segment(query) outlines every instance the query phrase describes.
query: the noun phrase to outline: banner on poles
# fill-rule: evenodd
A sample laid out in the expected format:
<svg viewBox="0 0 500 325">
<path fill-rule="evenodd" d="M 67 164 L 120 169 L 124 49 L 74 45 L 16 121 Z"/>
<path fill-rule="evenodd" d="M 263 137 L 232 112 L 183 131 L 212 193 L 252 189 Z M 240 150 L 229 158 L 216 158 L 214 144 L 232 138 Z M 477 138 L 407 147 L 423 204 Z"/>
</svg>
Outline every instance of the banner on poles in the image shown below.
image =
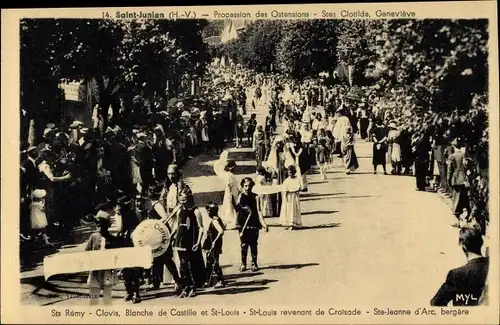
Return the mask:
<svg viewBox="0 0 500 325">
<path fill-rule="evenodd" d="M 152 264 L 153 259 L 151 247 L 146 246 L 144 247 L 121 248 L 102 250 L 77 252 L 73 253 L 63 253 L 50 256 L 44 258 L 43 264 L 45 280 L 54 275 L 61 274 L 70 274 L 91 271 L 118 269 L 130 267 L 137 267 L 150 268 Z"/>
</svg>

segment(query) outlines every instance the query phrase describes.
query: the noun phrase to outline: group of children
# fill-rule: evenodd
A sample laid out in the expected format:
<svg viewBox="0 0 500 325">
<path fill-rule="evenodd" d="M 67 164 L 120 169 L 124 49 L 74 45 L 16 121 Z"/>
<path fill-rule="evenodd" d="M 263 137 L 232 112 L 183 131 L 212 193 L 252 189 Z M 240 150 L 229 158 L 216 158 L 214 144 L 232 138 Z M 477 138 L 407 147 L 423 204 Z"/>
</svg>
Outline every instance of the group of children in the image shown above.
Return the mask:
<svg viewBox="0 0 500 325">
<path fill-rule="evenodd" d="M 121 275 L 127 293 L 123 300 L 137 303 L 141 303 L 140 287 L 147 282 L 150 284 L 150 290 L 159 289 L 158 274 L 163 274 L 163 266 L 165 265 L 175 281 L 174 291 L 182 298 L 196 296 L 196 289 L 204 287 L 224 288 L 225 282 L 219 260 L 222 253 L 223 237 L 226 225 L 219 216 L 219 206 L 212 202 L 201 208 L 195 207 L 193 196 L 183 190 L 178 199 L 179 210 L 174 213 L 174 223 L 166 223 L 171 233 L 171 243 L 166 253 L 154 259 L 152 268 L 148 270 L 140 268 L 127 268 L 119 270 L 90 271 L 88 281 L 91 306 L 96 305 L 102 289 L 105 304 L 111 304 L 111 295 L 113 287 Z M 100 206 L 94 218 L 98 228 L 90 237 L 86 247 L 87 251 L 125 247 L 133 247 L 132 233 L 143 219 L 158 219 L 157 211 L 158 197 L 151 195 L 148 204 L 138 196 L 135 201 L 125 196 L 117 200 L 116 205 L 110 203 Z M 255 184 L 251 178 L 246 178 L 241 181 L 242 192 L 234 203 L 234 207 L 237 213 L 237 228 L 241 244 L 241 261 L 240 272 L 247 271 L 247 257 L 249 249 L 251 254 L 251 268 L 254 272 L 258 270 L 257 253 L 257 246 L 260 229 L 268 229 L 260 208 L 261 204 L 257 195 L 251 191 Z M 178 252 L 179 268 L 173 263 L 174 251 Z M 209 224 L 203 224 L 206 219 L 199 217 L 201 211 L 203 216 L 209 216 Z M 161 272 L 155 270 L 159 265 Z M 203 262 L 202 250 L 205 256 Z M 197 233 L 204 233 L 200 237 Z M 153 194 L 159 191 L 152 190 Z"/>
</svg>

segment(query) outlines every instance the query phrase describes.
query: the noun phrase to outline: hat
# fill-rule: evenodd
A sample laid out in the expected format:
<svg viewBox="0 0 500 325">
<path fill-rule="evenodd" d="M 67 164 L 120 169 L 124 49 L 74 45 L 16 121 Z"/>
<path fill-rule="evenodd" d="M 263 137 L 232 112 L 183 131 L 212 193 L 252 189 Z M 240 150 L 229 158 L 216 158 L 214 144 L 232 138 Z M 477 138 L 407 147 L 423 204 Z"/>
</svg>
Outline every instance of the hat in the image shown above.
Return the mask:
<svg viewBox="0 0 500 325">
<path fill-rule="evenodd" d="M 117 199 L 117 204 L 120 205 L 125 205 L 130 204 L 132 200 L 130 196 L 126 195 L 122 196 Z"/>
<path fill-rule="evenodd" d="M 85 134 L 89 132 L 89 128 L 85 127 L 85 128 L 80 129 L 80 132 L 83 134 Z"/>
<path fill-rule="evenodd" d="M 26 153 L 29 153 L 38 149 L 36 146 L 30 146 L 26 151 Z"/>
<path fill-rule="evenodd" d="M 96 221 L 101 222 L 105 221 L 109 222 L 111 217 L 110 213 L 107 212 L 102 210 L 99 210 L 95 216 Z"/>
<path fill-rule="evenodd" d="M 43 137 L 47 137 L 53 130 L 52 128 L 46 128 L 43 133 Z"/>
<path fill-rule="evenodd" d="M 113 134 L 114 132 L 114 130 L 110 127 L 108 126 L 104 133 L 105 135 L 108 134 Z"/>
<path fill-rule="evenodd" d="M 388 126 L 390 128 L 398 129 L 397 128 L 397 124 L 396 126 L 395 122 L 390 122 Z"/>
<path fill-rule="evenodd" d="M 47 129 L 53 129 L 57 126 L 53 123 L 48 123 L 46 126 Z"/>
<path fill-rule="evenodd" d="M 113 208 L 112 204 L 109 202 L 105 202 L 98 204 L 95 209 L 95 210 L 99 210 L 103 211 L 110 210 Z"/>
<path fill-rule="evenodd" d="M 74 121 L 70 124 L 70 128 L 79 128 L 83 126 L 84 124 L 83 122 L 76 120 Z"/>
<path fill-rule="evenodd" d="M 44 198 L 47 194 L 46 190 L 41 189 L 37 189 L 33 191 L 32 196 L 35 199 L 40 199 Z"/>
<path fill-rule="evenodd" d="M 141 138 L 146 138 L 147 136 L 147 134 L 143 132 L 139 132 L 141 133 L 137 133 L 136 136 L 136 137 L 140 139 Z"/>
</svg>

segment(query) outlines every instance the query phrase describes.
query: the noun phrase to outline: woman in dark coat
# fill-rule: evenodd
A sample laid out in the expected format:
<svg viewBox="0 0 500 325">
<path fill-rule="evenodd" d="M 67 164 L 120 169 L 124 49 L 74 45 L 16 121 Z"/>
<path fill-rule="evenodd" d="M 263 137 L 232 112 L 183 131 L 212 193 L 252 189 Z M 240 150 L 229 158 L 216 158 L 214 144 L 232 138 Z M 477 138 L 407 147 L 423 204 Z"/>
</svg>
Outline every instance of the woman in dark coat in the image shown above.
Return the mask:
<svg viewBox="0 0 500 325">
<path fill-rule="evenodd" d="M 373 142 L 374 140 L 373 149 L 373 155 L 372 162 L 374 169 L 373 174 L 377 174 L 377 168 L 380 164 L 383 167 L 384 175 L 387 175 L 386 168 L 387 139 L 388 133 L 387 128 L 383 125 L 381 119 L 376 119 L 376 125 L 373 131 Z"/>
<path fill-rule="evenodd" d="M 416 186 L 418 191 L 425 191 L 426 185 L 426 178 L 429 174 L 430 160 L 430 156 L 431 146 L 429 138 L 426 134 L 424 134 L 417 137 L 414 154 L 415 160 L 415 168 Z"/>
</svg>

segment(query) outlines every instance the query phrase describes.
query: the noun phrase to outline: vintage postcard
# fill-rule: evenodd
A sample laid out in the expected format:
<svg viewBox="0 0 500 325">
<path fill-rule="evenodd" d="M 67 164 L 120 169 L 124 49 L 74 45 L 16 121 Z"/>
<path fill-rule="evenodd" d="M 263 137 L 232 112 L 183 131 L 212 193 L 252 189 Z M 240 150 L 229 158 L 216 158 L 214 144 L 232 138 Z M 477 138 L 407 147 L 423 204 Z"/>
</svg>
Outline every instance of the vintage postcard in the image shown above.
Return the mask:
<svg viewBox="0 0 500 325">
<path fill-rule="evenodd" d="M 401 324 L 497 324 L 499 320 L 499 178 L 499 108 L 497 3 L 493 1 L 164 7 L 2 10 L 2 123 L 1 314 L 3 323 L 214 324 Z"/>
</svg>

